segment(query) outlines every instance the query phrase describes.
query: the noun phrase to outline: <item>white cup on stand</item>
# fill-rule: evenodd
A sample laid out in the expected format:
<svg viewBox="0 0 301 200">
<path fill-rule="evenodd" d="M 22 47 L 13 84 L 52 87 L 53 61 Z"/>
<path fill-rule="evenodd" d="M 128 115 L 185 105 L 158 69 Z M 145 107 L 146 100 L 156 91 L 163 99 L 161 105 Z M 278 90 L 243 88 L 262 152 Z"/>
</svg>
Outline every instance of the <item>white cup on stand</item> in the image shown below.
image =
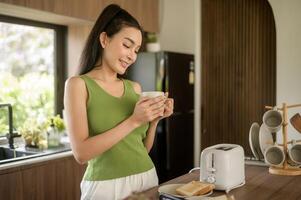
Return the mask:
<svg viewBox="0 0 301 200">
<path fill-rule="evenodd" d="M 282 127 L 283 119 L 282 115 L 277 109 L 277 107 L 272 108 L 274 109 L 268 111 L 264 113 L 263 118 L 263 123 L 265 127 L 269 132 L 274 133 L 278 132 L 281 128 Z"/>
<path fill-rule="evenodd" d="M 264 153 L 265 162 L 270 165 L 273 166 L 277 167 L 281 167 L 283 164 L 285 160 L 285 154 L 283 148 L 277 145 L 274 145 L 267 148 Z"/>
<path fill-rule="evenodd" d="M 296 141 L 294 140 L 293 139 L 292 144 L 291 148 L 288 151 L 289 158 L 288 162 L 293 166 L 301 166 L 301 145 L 300 143 L 296 143 Z"/>
</svg>

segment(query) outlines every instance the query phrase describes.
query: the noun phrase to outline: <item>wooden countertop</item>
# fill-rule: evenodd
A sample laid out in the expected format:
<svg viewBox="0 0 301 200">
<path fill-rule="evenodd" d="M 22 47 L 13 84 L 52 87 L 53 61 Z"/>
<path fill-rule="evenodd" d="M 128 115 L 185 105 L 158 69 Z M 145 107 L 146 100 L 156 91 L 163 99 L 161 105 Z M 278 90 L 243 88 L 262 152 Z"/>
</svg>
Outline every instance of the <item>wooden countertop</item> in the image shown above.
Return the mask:
<svg viewBox="0 0 301 200">
<path fill-rule="evenodd" d="M 245 185 L 239 188 L 234 189 L 228 193 L 234 196 L 235 200 L 286 200 L 301 200 L 301 176 L 287 176 L 275 175 L 269 174 L 267 167 L 258 166 L 246 165 L 245 177 L 246 183 Z M 189 174 L 186 174 L 162 184 L 161 185 L 176 183 L 185 183 L 189 182 L 193 180 L 199 180 L 199 169 Z M 150 199 L 159 199 L 158 186 L 148 190 L 142 193 Z M 218 191 L 214 191 L 213 196 L 226 194 L 224 192 Z"/>
</svg>

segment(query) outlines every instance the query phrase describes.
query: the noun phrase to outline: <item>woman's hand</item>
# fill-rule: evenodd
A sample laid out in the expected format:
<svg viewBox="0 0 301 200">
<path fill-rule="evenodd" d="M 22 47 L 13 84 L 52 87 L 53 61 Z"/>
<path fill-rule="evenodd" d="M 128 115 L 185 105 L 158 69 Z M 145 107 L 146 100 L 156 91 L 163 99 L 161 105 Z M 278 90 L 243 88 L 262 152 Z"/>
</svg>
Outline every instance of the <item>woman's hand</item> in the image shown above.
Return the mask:
<svg viewBox="0 0 301 200">
<path fill-rule="evenodd" d="M 165 95 L 164 110 L 163 115 L 153 120 L 152 122 L 157 122 L 162 119 L 165 118 L 166 118 L 172 115 L 173 114 L 174 104 L 174 99 L 172 98 L 168 98 L 168 92 L 166 92 Z"/>
<path fill-rule="evenodd" d="M 168 98 L 168 92 L 165 93 L 166 98 L 165 105 L 164 114 L 162 118 L 165 118 L 171 116 L 173 114 L 174 106 L 174 99 L 172 98 Z"/>
<path fill-rule="evenodd" d="M 155 98 L 143 97 L 137 102 L 133 113 L 131 117 L 132 121 L 140 126 L 141 125 L 148 122 L 152 122 L 154 120 L 164 116 L 165 108 L 166 107 L 165 105 L 166 97 L 164 96 L 160 96 Z"/>
</svg>

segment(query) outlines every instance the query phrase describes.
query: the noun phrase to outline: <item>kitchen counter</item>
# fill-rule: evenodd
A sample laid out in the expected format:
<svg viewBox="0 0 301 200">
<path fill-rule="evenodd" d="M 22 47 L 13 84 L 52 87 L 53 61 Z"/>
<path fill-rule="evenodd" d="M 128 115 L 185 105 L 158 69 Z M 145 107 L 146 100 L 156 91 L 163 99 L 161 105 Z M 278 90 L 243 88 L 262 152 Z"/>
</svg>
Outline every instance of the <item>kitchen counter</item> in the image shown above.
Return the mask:
<svg viewBox="0 0 301 200">
<path fill-rule="evenodd" d="M 239 188 L 234 189 L 229 192 L 229 196 L 233 195 L 236 200 L 254 200 L 252 199 L 261 200 L 301 200 L 301 176 L 285 176 L 275 175 L 269 174 L 267 167 L 250 165 L 246 165 L 245 172 L 245 176 L 246 184 Z M 162 184 L 160 185 L 179 183 L 187 183 L 193 180 L 199 180 L 199 169 L 189 174 L 186 174 Z M 142 193 L 147 198 L 152 200 L 155 199 L 159 199 L 158 187 L 154 187 Z M 225 192 L 219 191 L 214 191 L 212 196 L 216 196 L 225 194 Z"/>
<path fill-rule="evenodd" d="M 9 159 L 6 159 L 0 160 L 0 170 L 21 166 L 47 161 L 70 156 L 72 155 L 72 152 L 69 143 L 64 143 L 59 146 L 59 147 L 55 148 L 51 148 L 43 150 L 36 149 L 34 148 L 30 148 L 20 147 L 15 150 L 23 152 L 27 153 L 30 152 L 33 153 L 28 155 Z M 5 146 L 0 146 L 0 147 L 4 147 Z"/>
<path fill-rule="evenodd" d="M 3 170 L 15 167 L 23 166 L 46 161 L 53 160 L 66 157 L 73 155 L 71 150 L 68 150 L 68 151 L 52 153 L 53 154 L 41 154 L 34 157 L 28 157 L 21 160 L 14 161 L 6 163 L 0 164 L 0 170 Z"/>
</svg>

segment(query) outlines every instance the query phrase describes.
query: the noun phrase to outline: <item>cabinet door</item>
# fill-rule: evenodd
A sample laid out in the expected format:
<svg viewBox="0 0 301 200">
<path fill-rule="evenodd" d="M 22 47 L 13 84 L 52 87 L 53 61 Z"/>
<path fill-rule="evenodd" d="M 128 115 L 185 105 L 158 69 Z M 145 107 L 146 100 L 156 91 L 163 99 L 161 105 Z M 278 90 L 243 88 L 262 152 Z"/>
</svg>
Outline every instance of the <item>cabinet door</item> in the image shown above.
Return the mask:
<svg viewBox="0 0 301 200">
<path fill-rule="evenodd" d="M 22 180 L 22 176 L 20 171 L 14 171 L 16 172 L 12 172 L 5 174 L 0 175 L 0 199 L 6 200 L 10 200 L 23 199 Z"/>
<path fill-rule="evenodd" d="M 48 161 L 50 162 L 45 162 L 39 165 L 28 168 L 21 170 L 22 175 L 22 179 L 23 193 L 24 199 L 57 199 L 56 196 L 56 172 L 55 163 L 52 161 Z"/>
<path fill-rule="evenodd" d="M 2 171 L 0 175 L 0 199 L 11 200 L 28 200 L 26 199 L 35 200 L 41 200 L 39 199 L 48 200 L 80 200 L 80 184 L 86 167 L 78 164 L 72 156 L 69 157 L 53 160 L 15 168 L 7 171 Z"/>
<path fill-rule="evenodd" d="M 85 170 L 85 166 L 81 165 L 80 165 L 75 161 L 73 157 L 69 157 L 62 162 L 56 162 L 56 188 L 57 198 L 55 199 L 69 200 L 80 199 L 80 183 L 82 179 Z"/>
<path fill-rule="evenodd" d="M 79 164 L 75 161 L 73 157 L 69 157 L 56 160 L 45 162 L 41 164 L 25 170 L 22 170 L 23 190 L 25 199 L 46 199 L 67 200 L 71 200 L 80 199 L 80 183 L 84 173 L 85 167 Z"/>
<path fill-rule="evenodd" d="M 5 5 L 9 1 L 10 6 L 15 5 L 14 10 L 11 14 L 16 15 L 16 13 L 20 13 L 35 20 L 44 20 L 47 22 L 48 19 L 52 19 L 52 13 L 70 17 L 77 19 L 81 19 L 85 21 L 92 22 L 96 20 L 100 13 L 105 7 L 113 2 L 120 5 L 121 7 L 125 9 L 137 19 L 141 24 L 144 29 L 149 32 L 159 32 L 159 0 L 117 0 L 104 1 L 98 0 L 85 1 L 79 0 L 65 1 L 53 0 L 55 1 L 47 0 L 25 0 L 16 0 L 12 1 L 4 0 Z M 64 24 L 69 23 L 69 20 L 65 21 L 64 17 L 60 17 L 54 21 L 60 24 Z M 25 8 L 34 9 L 38 12 L 32 12 L 28 14 L 31 11 Z M 44 11 L 41 18 L 41 12 L 37 11 Z M 54 20 L 49 20 L 52 22 Z"/>
</svg>

